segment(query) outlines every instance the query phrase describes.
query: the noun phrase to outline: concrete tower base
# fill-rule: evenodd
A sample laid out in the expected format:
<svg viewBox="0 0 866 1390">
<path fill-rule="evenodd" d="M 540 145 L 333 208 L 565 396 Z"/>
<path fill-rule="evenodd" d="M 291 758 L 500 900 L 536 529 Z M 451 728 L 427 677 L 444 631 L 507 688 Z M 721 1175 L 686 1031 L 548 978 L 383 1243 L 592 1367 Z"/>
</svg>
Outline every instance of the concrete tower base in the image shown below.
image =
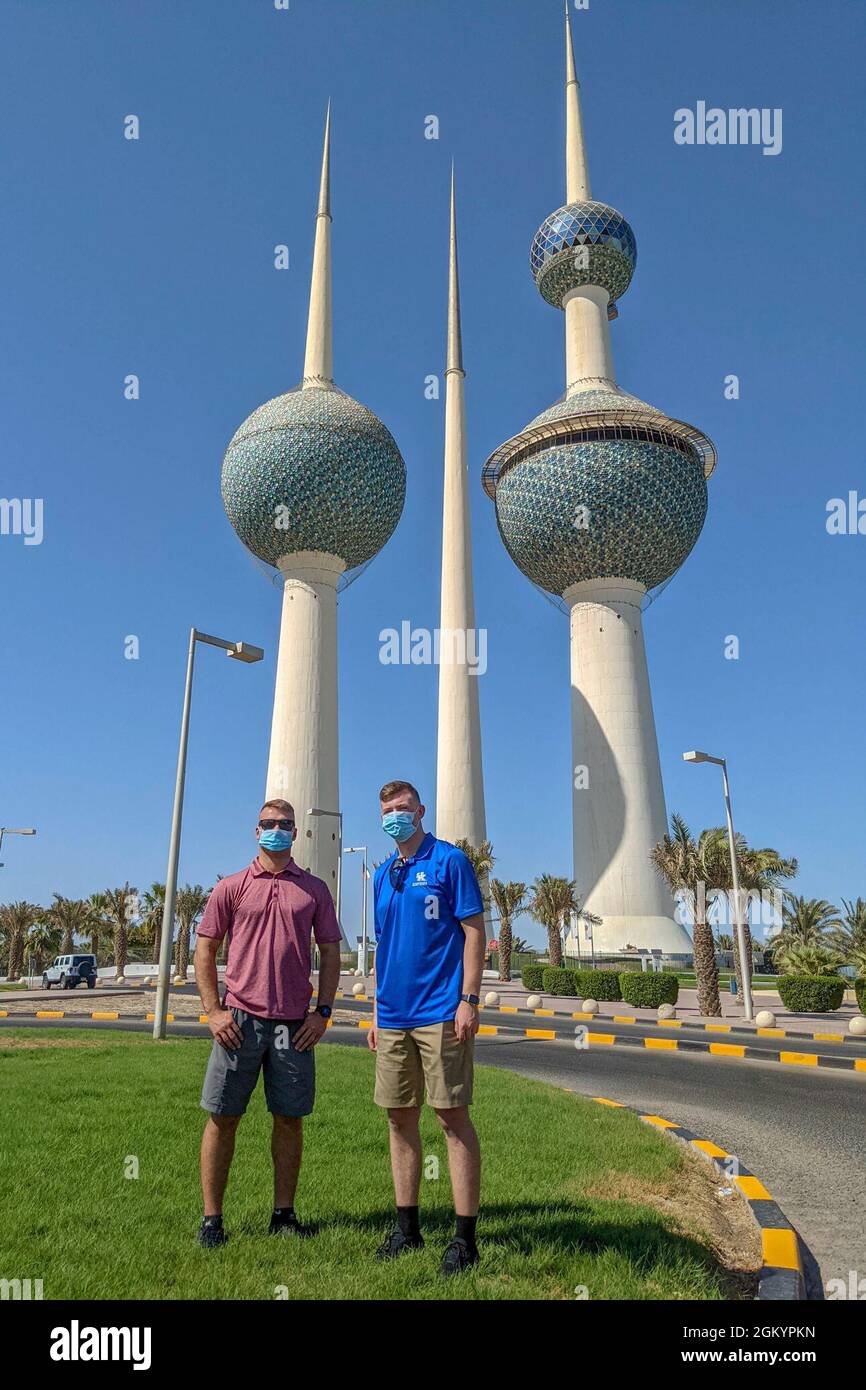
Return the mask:
<svg viewBox="0 0 866 1390">
<path fill-rule="evenodd" d="M 310 808 L 339 811 L 337 675 L 337 585 L 345 567 L 343 561 L 321 552 L 297 552 L 282 558 L 278 567 L 285 576 L 266 795 L 288 800 L 294 806 L 298 831 L 293 856 L 299 864 L 326 882 L 336 901 L 339 852 L 339 823 L 336 816 L 309 816 Z"/>
<path fill-rule="evenodd" d="M 570 608 L 573 766 L 574 878 L 585 909 L 603 919 L 593 930 L 596 953 L 617 952 L 629 946 L 660 949 L 667 954 L 692 953 L 689 934 L 673 919 L 673 900 L 649 859 L 651 848 L 666 834 L 666 813 L 644 642 L 641 607 L 645 587 L 627 579 L 586 580 L 570 587 L 563 596 Z"/>
</svg>

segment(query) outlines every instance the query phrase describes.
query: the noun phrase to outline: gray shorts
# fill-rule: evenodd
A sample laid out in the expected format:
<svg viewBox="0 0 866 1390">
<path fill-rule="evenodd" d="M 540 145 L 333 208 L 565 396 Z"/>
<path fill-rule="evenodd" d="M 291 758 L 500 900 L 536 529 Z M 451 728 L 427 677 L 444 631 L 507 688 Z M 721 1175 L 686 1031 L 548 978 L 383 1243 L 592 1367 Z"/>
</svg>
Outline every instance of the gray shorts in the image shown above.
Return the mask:
<svg viewBox="0 0 866 1390">
<path fill-rule="evenodd" d="M 243 1116 L 262 1070 L 267 1108 L 272 1114 L 299 1117 L 312 1113 L 315 1095 L 315 1072 L 314 1049 L 296 1050 L 291 1041 L 303 1020 L 279 1020 L 258 1018 L 232 1006 L 231 1012 L 242 1035 L 242 1045 L 236 1050 L 228 1050 L 215 1039 L 204 1079 L 200 1105 L 210 1113 L 229 1116 Z"/>
</svg>

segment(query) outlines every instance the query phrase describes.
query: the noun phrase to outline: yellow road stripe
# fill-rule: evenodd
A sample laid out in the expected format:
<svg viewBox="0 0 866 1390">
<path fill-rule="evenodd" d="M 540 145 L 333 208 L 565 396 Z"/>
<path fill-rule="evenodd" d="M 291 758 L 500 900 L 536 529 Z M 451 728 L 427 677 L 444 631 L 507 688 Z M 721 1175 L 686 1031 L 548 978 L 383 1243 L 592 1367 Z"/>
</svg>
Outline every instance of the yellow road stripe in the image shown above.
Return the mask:
<svg viewBox="0 0 866 1390">
<path fill-rule="evenodd" d="M 555 1011 L 551 1009 L 537 1008 L 533 1010 L 534 1015 L 550 1016 L 554 1015 Z"/>
<path fill-rule="evenodd" d="M 499 1006 L 499 1011 L 504 1013 L 515 1014 L 520 1010 L 515 1006 Z"/>
<path fill-rule="evenodd" d="M 154 1021 L 156 1016 L 152 1011 L 145 1014 L 146 1021 Z M 117 1013 L 113 1015 L 107 1014 L 95 1014 L 91 1017 L 118 1017 Z M 166 1021 L 174 1021 L 174 1015 L 170 1013 L 166 1013 Z M 199 1022 L 207 1022 L 207 1015 L 199 1015 Z"/>
<path fill-rule="evenodd" d="M 682 1020 L 668 1019 L 661 1020 L 657 1020 L 657 1026 L 677 1028 L 682 1026 Z"/>
<path fill-rule="evenodd" d="M 592 1044 L 614 1044 L 616 1040 L 615 1035 L 611 1034 L 587 1032 L 587 1040 Z"/>
<path fill-rule="evenodd" d="M 815 1033 L 813 1036 L 814 1040 L 823 1040 L 837 1042 L 844 1042 L 845 1038 L 843 1034 L 827 1033 Z"/>
<path fill-rule="evenodd" d="M 358 1027 L 364 1029 L 372 1027 L 372 1019 L 362 1019 L 364 1018 L 358 1020 Z"/>
<path fill-rule="evenodd" d="M 0 1017 L 8 1017 L 9 1015 L 8 1011 L 6 1010 L 0 1010 Z"/>
<path fill-rule="evenodd" d="M 741 1045 L 718 1043 L 709 1043 L 709 1052 L 714 1055 L 725 1055 L 741 1057 L 745 1057 L 745 1046 Z"/>
<path fill-rule="evenodd" d="M 756 1031 L 758 1035 L 765 1036 L 773 1036 L 782 1037 L 786 1036 L 785 1030 L 772 1028 L 758 1028 Z"/>
<path fill-rule="evenodd" d="M 533 1029 L 525 1029 L 525 1036 L 529 1038 L 551 1040 L 556 1038 L 556 1034 L 553 1030 Z"/>
<path fill-rule="evenodd" d="M 626 1108 L 623 1104 L 607 1098 L 597 1096 L 590 1098 L 595 1102 L 613 1108 Z"/>
<path fill-rule="evenodd" d="M 866 1071 L 866 1059 L 859 1059 L 855 1059 L 854 1069 L 857 1071 Z"/>
<path fill-rule="evenodd" d="M 64 1011 L 60 1011 L 38 1010 L 36 1013 L 36 1017 L 41 1018 L 60 1018 L 64 1017 Z"/>
<path fill-rule="evenodd" d="M 727 1152 L 712 1142 L 707 1140 L 698 1139 L 691 1142 L 694 1146 L 710 1156 L 716 1158 L 723 1158 L 727 1156 Z"/>
<path fill-rule="evenodd" d="M 816 1054 L 781 1051 L 779 1055 L 779 1060 L 784 1063 L 817 1067 L 818 1063 L 818 1058 Z"/>
<path fill-rule="evenodd" d="M 613 1022 L 624 1023 L 633 1023 L 637 1020 L 632 1016 L 613 1016 Z"/>
<path fill-rule="evenodd" d="M 661 1128 L 679 1128 L 675 1123 L 661 1117 L 654 1115 L 640 1115 L 641 1120 Z"/>
<path fill-rule="evenodd" d="M 799 1270 L 801 1267 L 798 1242 L 795 1233 L 790 1229 L 772 1228 L 762 1230 L 762 1244 L 764 1263 L 769 1266 L 794 1270 Z"/>
<path fill-rule="evenodd" d="M 119 1018 L 119 1012 L 92 1012 L 90 1016 L 92 1019 L 115 1020 Z"/>
<path fill-rule="evenodd" d="M 674 1039 L 658 1038 L 643 1038 L 645 1048 L 671 1050 L 678 1048 L 678 1041 Z"/>
<path fill-rule="evenodd" d="M 749 1200 L 772 1200 L 771 1195 L 758 1178 L 750 1175 L 736 1176 L 734 1181 L 745 1197 Z"/>
<path fill-rule="evenodd" d="M 723 1032 L 727 1033 L 733 1030 L 731 1025 L 717 1024 L 705 1024 L 705 1030 L 708 1031 Z"/>
<path fill-rule="evenodd" d="M 590 1020 L 596 1016 L 592 1013 L 580 1011 L 576 1011 L 571 1014 L 571 1018 Z"/>
<path fill-rule="evenodd" d="M 491 1025 L 480 1025 L 478 1030 L 479 1034 L 494 1035 L 498 1033 L 498 1027 Z"/>
<path fill-rule="evenodd" d="M 208 1014 L 200 1014 L 198 1022 L 203 1023 L 208 1023 Z M 152 1015 L 148 1015 L 149 1019 L 153 1017 Z"/>
</svg>

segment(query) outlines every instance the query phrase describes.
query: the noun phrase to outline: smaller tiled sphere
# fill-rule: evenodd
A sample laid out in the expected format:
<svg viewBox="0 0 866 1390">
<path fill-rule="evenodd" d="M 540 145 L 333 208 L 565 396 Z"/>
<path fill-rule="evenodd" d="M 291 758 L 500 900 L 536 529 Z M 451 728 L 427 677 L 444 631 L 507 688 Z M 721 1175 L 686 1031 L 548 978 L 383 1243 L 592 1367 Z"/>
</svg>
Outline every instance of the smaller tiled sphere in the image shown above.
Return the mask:
<svg viewBox="0 0 866 1390">
<path fill-rule="evenodd" d="M 637 251 L 635 238 L 630 226 L 618 211 L 602 202 L 580 201 L 563 206 L 548 216 L 535 235 L 530 254 L 531 269 L 540 293 L 554 307 L 561 308 L 566 294 L 585 285 L 595 285 L 607 290 L 611 304 L 628 289 L 636 263 Z M 585 248 L 585 254 L 576 255 L 577 248 Z"/>
<path fill-rule="evenodd" d="M 372 412 L 338 390 L 312 387 L 283 394 L 256 409 L 234 434 L 223 459 L 221 490 L 226 513 L 243 544 L 264 562 L 276 566 L 283 555 L 314 549 L 342 558 L 348 571 L 368 561 L 385 545 L 400 519 L 405 496 L 406 476 L 404 461 L 390 432 Z"/>
</svg>

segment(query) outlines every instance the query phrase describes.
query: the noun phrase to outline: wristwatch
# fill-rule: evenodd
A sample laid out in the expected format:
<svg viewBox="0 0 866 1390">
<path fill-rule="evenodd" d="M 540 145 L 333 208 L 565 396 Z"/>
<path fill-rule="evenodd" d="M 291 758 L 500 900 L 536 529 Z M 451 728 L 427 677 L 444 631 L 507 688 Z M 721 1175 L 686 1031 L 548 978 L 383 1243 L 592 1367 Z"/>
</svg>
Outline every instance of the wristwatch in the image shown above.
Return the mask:
<svg viewBox="0 0 866 1390">
<path fill-rule="evenodd" d="M 461 1001 L 477 1007 L 480 1002 L 480 996 L 473 994 L 461 994 Z"/>
<path fill-rule="evenodd" d="M 333 1011 L 331 1007 L 326 1005 L 318 1005 L 315 1012 L 322 1016 L 326 1021 L 330 1019 Z"/>
</svg>

